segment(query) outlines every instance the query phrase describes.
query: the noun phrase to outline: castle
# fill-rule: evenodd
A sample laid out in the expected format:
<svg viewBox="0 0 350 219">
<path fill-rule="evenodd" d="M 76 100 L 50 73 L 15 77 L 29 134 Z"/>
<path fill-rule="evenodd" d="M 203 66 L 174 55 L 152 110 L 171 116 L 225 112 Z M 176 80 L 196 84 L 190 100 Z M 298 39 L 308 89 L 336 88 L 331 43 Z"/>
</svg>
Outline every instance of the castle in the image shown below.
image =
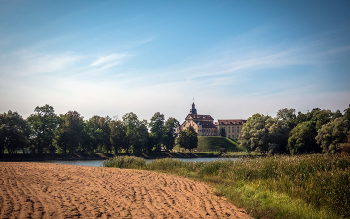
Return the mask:
<svg viewBox="0 0 350 219">
<path fill-rule="evenodd" d="M 226 137 L 231 138 L 238 138 L 241 132 L 243 125 L 247 120 L 237 119 L 227 119 L 223 120 L 221 119 L 216 123 L 214 123 L 214 119 L 209 115 L 201 115 L 197 114 L 197 110 L 196 110 L 194 102 L 192 104 L 192 108 L 190 109 L 190 113 L 186 116 L 185 120 L 181 125 L 176 128 L 176 132 L 178 133 L 183 130 L 187 128 L 191 125 L 194 129 L 197 132 L 198 136 L 219 136 L 219 132 L 220 128 L 224 128 L 226 132 Z"/>
</svg>

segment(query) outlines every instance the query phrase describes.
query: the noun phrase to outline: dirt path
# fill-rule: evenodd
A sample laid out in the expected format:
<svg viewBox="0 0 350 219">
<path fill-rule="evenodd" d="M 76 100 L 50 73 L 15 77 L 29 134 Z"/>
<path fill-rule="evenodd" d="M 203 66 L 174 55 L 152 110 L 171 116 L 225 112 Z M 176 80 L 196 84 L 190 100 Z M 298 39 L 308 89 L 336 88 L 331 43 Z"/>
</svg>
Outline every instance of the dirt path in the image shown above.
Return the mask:
<svg viewBox="0 0 350 219">
<path fill-rule="evenodd" d="M 187 179 L 166 174 L 147 171 L 130 170 L 113 168 L 91 167 L 56 164 L 28 163 L 0 163 L 0 218 L 251 218 L 242 211 L 222 198 L 215 196 L 207 185 Z"/>
</svg>

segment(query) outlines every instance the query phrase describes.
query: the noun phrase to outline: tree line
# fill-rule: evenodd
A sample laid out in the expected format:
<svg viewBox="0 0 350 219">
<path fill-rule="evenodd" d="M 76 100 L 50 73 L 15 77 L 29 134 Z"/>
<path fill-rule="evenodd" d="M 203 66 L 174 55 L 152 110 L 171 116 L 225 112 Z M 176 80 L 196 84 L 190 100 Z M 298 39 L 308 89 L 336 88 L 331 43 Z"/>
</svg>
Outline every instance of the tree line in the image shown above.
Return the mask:
<svg viewBox="0 0 350 219">
<path fill-rule="evenodd" d="M 145 120 L 140 121 L 135 113 L 131 112 L 122 116 L 122 120 L 114 120 L 108 116 L 102 117 L 96 115 L 86 121 L 77 111 L 70 111 L 65 114 L 56 115 L 52 106 L 47 104 L 44 106 L 35 108 L 34 113 L 30 115 L 26 120 L 16 112 L 9 111 L 0 115 L 0 154 L 9 153 L 13 154 L 19 151 L 33 153 L 72 153 L 79 152 L 94 153 L 98 152 L 113 153 L 127 152 L 125 153 L 157 152 L 164 150 L 171 151 L 175 145 L 176 133 L 176 128 L 180 122 L 171 117 L 166 120 L 163 114 L 156 112 L 151 119 L 149 123 Z"/>
<path fill-rule="evenodd" d="M 297 115 L 294 108 L 287 108 L 281 109 L 277 112 L 277 116 L 274 118 L 260 114 L 255 114 L 251 116 L 243 126 L 239 141 L 244 148 L 249 152 L 254 151 L 259 152 L 264 154 L 269 153 L 273 154 L 276 153 L 299 154 L 304 153 L 335 153 L 342 150 L 346 151 L 350 150 L 350 106 L 344 110 L 344 115 L 338 110 L 334 111 L 316 108 L 304 114 L 299 111 Z"/>
</svg>

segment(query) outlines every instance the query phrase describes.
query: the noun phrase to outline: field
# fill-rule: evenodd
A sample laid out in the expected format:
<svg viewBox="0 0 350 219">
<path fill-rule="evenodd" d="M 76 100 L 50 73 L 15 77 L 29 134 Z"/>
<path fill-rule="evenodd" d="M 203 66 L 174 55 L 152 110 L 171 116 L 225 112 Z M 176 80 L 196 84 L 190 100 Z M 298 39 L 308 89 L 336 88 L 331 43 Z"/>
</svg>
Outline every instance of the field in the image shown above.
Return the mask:
<svg viewBox="0 0 350 219">
<path fill-rule="evenodd" d="M 253 216 L 259 218 L 350 218 L 350 156 L 345 154 L 327 155 L 316 155 L 288 156 L 277 156 L 261 158 L 245 159 L 238 161 L 190 162 L 183 162 L 171 159 L 160 159 L 146 164 L 142 158 L 131 158 L 127 159 L 117 157 L 111 160 L 105 161 L 104 166 L 115 166 L 123 168 L 135 168 L 147 170 L 159 171 L 179 175 L 209 183 L 216 187 L 216 194 L 220 196 L 224 196 L 231 200 L 234 204 L 246 209 Z"/>
<path fill-rule="evenodd" d="M 243 210 L 239 209 L 223 198 L 215 195 L 212 188 L 205 184 L 181 177 L 150 171 L 112 168 L 79 166 L 55 164 L 31 163 L 12 163 L 0 162 L 0 218 L 243 218 L 250 218 Z"/>
</svg>

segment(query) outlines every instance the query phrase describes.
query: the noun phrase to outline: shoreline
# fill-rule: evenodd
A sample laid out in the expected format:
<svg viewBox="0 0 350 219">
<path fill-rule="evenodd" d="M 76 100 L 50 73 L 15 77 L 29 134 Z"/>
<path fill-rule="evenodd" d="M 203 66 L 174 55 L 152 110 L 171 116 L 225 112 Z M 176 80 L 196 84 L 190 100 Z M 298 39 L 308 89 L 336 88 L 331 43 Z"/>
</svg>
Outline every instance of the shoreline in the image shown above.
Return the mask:
<svg viewBox="0 0 350 219">
<path fill-rule="evenodd" d="M 108 153 L 101 153 L 89 154 L 85 153 L 63 154 L 4 154 L 0 154 L 0 162 L 13 162 L 34 161 L 57 160 L 67 161 L 80 160 L 105 160 L 117 156 L 132 156 L 141 157 L 145 159 L 150 159 L 173 158 L 197 158 L 201 157 L 205 158 L 216 157 L 224 157 L 237 158 L 246 157 L 243 155 L 237 155 L 221 156 L 220 154 L 210 153 L 180 153 L 161 152 L 157 153 L 127 153 L 129 154 L 123 153 L 114 154 Z"/>
</svg>

